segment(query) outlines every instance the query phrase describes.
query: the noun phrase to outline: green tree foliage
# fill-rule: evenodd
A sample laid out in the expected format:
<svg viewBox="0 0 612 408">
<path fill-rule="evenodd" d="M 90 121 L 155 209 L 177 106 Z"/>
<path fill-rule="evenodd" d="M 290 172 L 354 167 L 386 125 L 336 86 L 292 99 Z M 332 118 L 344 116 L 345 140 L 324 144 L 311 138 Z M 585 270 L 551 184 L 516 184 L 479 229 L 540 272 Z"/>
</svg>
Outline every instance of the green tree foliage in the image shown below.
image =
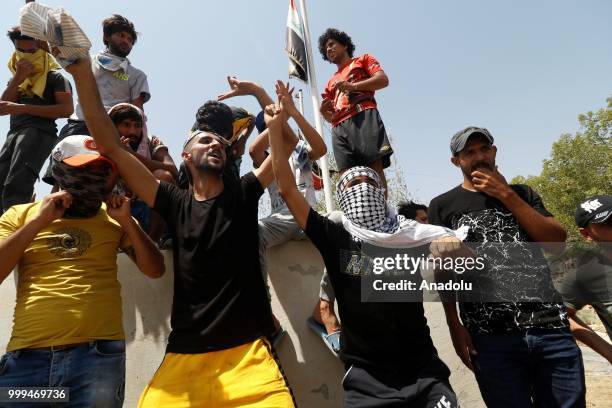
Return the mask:
<svg viewBox="0 0 612 408">
<path fill-rule="evenodd" d="M 580 131 L 574 135 L 564 134 L 553 144 L 550 158 L 543 161 L 542 173 L 538 176 L 516 177 L 511 182 L 527 184 L 534 188 L 542 197 L 547 208 L 562 224 L 568 232 L 568 240 L 575 242 L 581 240 L 574 221 L 574 214 L 577 206 L 587 197 L 598 194 L 612 194 L 612 96 L 607 101 L 607 107 L 597 111 L 579 115 Z"/>
</svg>

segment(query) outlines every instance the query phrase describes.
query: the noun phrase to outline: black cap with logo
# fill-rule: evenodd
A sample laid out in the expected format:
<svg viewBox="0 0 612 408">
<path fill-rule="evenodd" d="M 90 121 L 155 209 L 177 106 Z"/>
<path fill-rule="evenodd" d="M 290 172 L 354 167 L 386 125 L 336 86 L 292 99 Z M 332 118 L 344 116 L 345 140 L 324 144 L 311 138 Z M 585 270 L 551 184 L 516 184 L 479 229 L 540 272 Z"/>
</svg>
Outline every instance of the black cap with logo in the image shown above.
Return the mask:
<svg viewBox="0 0 612 408">
<path fill-rule="evenodd" d="M 575 216 L 575 220 L 578 227 L 583 228 L 590 224 L 603 223 L 607 221 L 612 215 L 612 195 L 596 195 L 586 200 L 578 206 Z"/>
</svg>

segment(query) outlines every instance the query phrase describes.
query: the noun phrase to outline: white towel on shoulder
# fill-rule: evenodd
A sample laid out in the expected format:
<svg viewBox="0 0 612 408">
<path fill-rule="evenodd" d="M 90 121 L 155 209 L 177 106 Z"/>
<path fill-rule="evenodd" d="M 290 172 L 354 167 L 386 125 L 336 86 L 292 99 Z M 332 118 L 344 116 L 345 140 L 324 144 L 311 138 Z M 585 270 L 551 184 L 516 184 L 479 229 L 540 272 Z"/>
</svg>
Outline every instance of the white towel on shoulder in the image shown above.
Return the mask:
<svg viewBox="0 0 612 408">
<path fill-rule="evenodd" d="M 412 248 L 421 246 L 430 243 L 439 238 L 450 236 L 455 237 L 463 241 L 467 236 L 469 230 L 469 226 L 463 226 L 456 230 L 429 224 L 422 224 L 410 219 L 401 218 L 398 229 L 392 233 L 388 233 L 378 232 L 363 228 L 358 226 L 349 220 L 346 216 L 342 215 L 342 223 L 345 229 L 354 237 L 360 241 L 371 245 L 386 248 Z M 387 204 L 387 211 L 395 215 L 395 210 Z"/>
</svg>

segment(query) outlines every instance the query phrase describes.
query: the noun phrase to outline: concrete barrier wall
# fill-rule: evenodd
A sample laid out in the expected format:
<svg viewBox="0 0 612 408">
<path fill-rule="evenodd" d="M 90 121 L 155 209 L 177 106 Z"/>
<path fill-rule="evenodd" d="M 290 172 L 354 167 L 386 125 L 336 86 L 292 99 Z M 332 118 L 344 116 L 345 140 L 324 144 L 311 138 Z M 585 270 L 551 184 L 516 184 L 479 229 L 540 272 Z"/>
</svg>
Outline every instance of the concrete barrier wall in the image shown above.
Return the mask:
<svg viewBox="0 0 612 408">
<path fill-rule="evenodd" d="M 273 310 L 288 334 L 278 347 L 278 354 L 299 406 L 310 408 L 341 407 L 343 398 L 341 384 L 344 368 L 340 361 L 335 358 L 316 335 L 309 330 L 306 323 L 318 298 L 318 289 L 323 267 L 319 252 L 307 241 L 288 243 L 268 251 L 268 260 Z M 124 324 L 127 343 L 127 367 L 125 407 L 135 407 L 140 394 L 162 361 L 169 329 L 173 282 L 172 255 L 169 251 L 165 253 L 167 272 L 161 279 L 151 280 L 142 275 L 125 255 L 121 254 L 118 259 L 119 279 L 122 285 Z M 426 312 L 434 341 L 442 359 L 447 363 L 452 372 L 451 382 L 460 399 L 463 406 L 473 408 L 484 407 L 472 373 L 457 359 L 450 340 L 441 305 L 437 303 L 426 303 Z M 0 286 L 0 350 L 4 351 L 10 336 L 15 296 L 15 281 L 11 274 Z"/>
</svg>

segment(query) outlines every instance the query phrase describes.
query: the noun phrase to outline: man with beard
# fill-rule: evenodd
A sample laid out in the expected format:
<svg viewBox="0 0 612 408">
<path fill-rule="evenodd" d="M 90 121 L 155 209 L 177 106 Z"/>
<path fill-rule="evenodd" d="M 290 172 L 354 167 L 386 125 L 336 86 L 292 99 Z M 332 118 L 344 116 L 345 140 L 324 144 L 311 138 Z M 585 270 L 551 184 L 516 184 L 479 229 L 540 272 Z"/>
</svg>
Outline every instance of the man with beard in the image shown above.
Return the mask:
<svg viewBox="0 0 612 408">
<path fill-rule="evenodd" d="M 311 207 L 298 188 L 288 162 L 288 154 L 283 148 L 282 128 L 287 118 L 286 105 L 290 94 L 280 81 L 276 87 L 281 106 L 267 106 L 268 124 L 274 171 L 280 193 L 298 224 L 321 253 L 337 300 L 342 327 L 339 356 L 348 369 L 342 382 L 345 393 L 345 407 L 458 407 L 457 399 L 449 383 L 450 370 L 439 358 L 430 336 L 421 300 L 391 302 L 391 301 L 362 301 L 362 283 L 372 275 L 364 250 L 366 244 L 390 248 L 387 243 L 391 241 L 403 248 L 417 248 L 430 243 L 435 246 L 459 246 L 460 242 L 449 229 L 417 223 L 398 216 L 386 202 L 381 180 L 373 169 L 361 166 L 348 169 L 339 179 L 337 193 L 344 214 L 340 225 L 319 214 Z"/>
<path fill-rule="evenodd" d="M 122 147 L 117 131 L 102 104 L 89 60 L 80 60 L 66 68 L 73 76 L 88 125 L 100 150 L 117 164 L 120 175 L 130 189 L 165 220 L 173 236 L 174 270 L 174 297 L 170 333 L 165 357 L 159 369 L 141 396 L 139 407 L 177 406 L 213 406 L 294 407 L 293 398 L 268 339 L 274 329 L 272 313 L 259 263 L 258 205 L 260 196 L 273 177 L 270 161 L 239 179 L 222 176 L 227 159 L 226 153 L 227 139 L 210 131 L 197 130 L 191 133 L 184 146 L 182 156 L 193 187 L 187 190 L 156 179 L 140 161 Z"/>
<path fill-rule="evenodd" d="M 374 96 L 375 92 L 388 86 L 389 80 L 376 59 L 369 54 L 353 57 L 355 47 L 350 37 L 346 33 L 329 27 L 318 39 L 319 50 L 324 60 L 336 65 L 338 70 L 328 82 L 323 95 L 323 99 L 320 109 L 324 118 L 332 124 L 332 141 L 334 155 L 340 174 L 354 166 L 367 166 L 376 170 L 386 190 L 386 180 L 384 171 L 390 164 L 390 158 L 393 152 L 388 140 L 384 125 L 379 114 Z"/>
<path fill-rule="evenodd" d="M 122 16 L 116 14 L 102 21 L 103 33 L 103 41 L 106 48 L 92 56 L 94 73 L 103 104 L 107 110 L 119 103 L 131 103 L 143 111 L 143 105 L 151 98 L 146 74 L 133 66 L 127 58 L 137 40 L 137 33 L 132 22 Z M 89 130 L 85 121 L 81 105 L 78 102 L 74 113 L 60 132 L 59 136 L 60 140 L 70 135 L 90 135 Z M 54 184 L 49 165 L 43 178 L 44 181 L 50 184 Z"/>
<path fill-rule="evenodd" d="M 56 119 L 69 116 L 74 111 L 70 84 L 58 71 L 60 67 L 49 53 L 39 47 L 39 43 L 31 37 L 24 36 L 19 27 L 15 27 L 8 32 L 8 36 L 15 46 L 15 51 L 9 62 L 9 68 L 14 75 L 0 98 L 0 116 L 10 115 L 10 129 L 0 154 L 0 215 L 12 205 L 31 202 L 35 182 L 45 161 L 56 142 L 57 136 Z"/>
<path fill-rule="evenodd" d="M 143 105 L 151 98 L 146 74 L 133 66 L 127 58 L 137 40 L 137 33 L 132 22 L 120 15 L 116 14 L 102 21 L 103 33 L 103 41 L 106 49 L 92 56 L 94 73 L 103 104 L 107 110 L 119 103 L 130 103 L 143 110 Z M 59 137 L 63 137 L 73 134 L 88 134 L 81 106 L 77 103 L 75 112 L 62 131 Z"/>
<path fill-rule="evenodd" d="M 134 105 L 127 103 L 121 103 L 112 107 L 109 111 L 109 115 L 115 126 L 120 136 L 120 141 L 125 149 L 141 161 L 157 179 L 175 184 L 178 177 L 177 169 L 165 144 L 156 136 L 150 136 L 144 126 L 144 116 L 141 110 Z M 132 214 L 154 242 L 160 242 L 165 226 L 163 220 L 142 201 L 137 197 L 133 197 Z M 121 187 L 125 189 L 124 183 L 120 180 Z M 164 243 L 171 238 L 167 237 L 163 239 Z"/>
<path fill-rule="evenodd" d="M 117 277 L 117 251 L 122 249 L 133 259 L 142 273 L 155 279 L 165 273 L 163 256 L 130 215 L 129 200 L 115 195 L 102 207 L 103 200 L 118 179 L 114 164 L 98 152 L 92 137 L 75 135 L 64 139 L 54 148 L 52 172 L 61 189 L 38 202 L 13 206 L 0 219 L 0 283 L 17 267 L 17 293 L 12 334 L 6 353 L 0 361 L 0 387 L 68 387 L 70 406 L 86 406 L 121 407 L 123 402 L 125 371 L 125 338 L 122 321 L 121 289 Z"/>
<path fill-rule="evenodd" d="M 527 185 L 508 185 L 495 164 L 497 149 L 488 130 L 477 127 L 468 127 L 454 134 L 450 144 L 452 163 L 463 171 L 463 184 L 431 200 L 428 213 L 430 223 L 451 228 L 470 227 L 466 242 L 476 243 L 478 251 L 487 247 L 485 255 L 491 267 L 484 273 L 473 278 L 476 283 L 485 281 L 493 284 L 489 299 L 497 302 L 459 302 L 462 320 L 458 318 L 455 301 L 448 301 L 444 304 L 447 321 L 455 350 L 466 366 L 474 371 L 485 403 L 492 407 L 585 407 L 585 384 L 581 354 L 570 332 L 565 307 L 559 302 L 542 302 L 552 285 L 550 271 L 539 248 L 532 243 L 563 243 L 567 235 L 562 227 L 545 208 L 539 195 Z M 532 292 L 535 296 L 533 301 L 501 301 L 510 295 Z M 526 248 L 522 258 L 526 267 L 518 265 L 519 259 L 512 257 L 512 248 Z"/>
</svg>

